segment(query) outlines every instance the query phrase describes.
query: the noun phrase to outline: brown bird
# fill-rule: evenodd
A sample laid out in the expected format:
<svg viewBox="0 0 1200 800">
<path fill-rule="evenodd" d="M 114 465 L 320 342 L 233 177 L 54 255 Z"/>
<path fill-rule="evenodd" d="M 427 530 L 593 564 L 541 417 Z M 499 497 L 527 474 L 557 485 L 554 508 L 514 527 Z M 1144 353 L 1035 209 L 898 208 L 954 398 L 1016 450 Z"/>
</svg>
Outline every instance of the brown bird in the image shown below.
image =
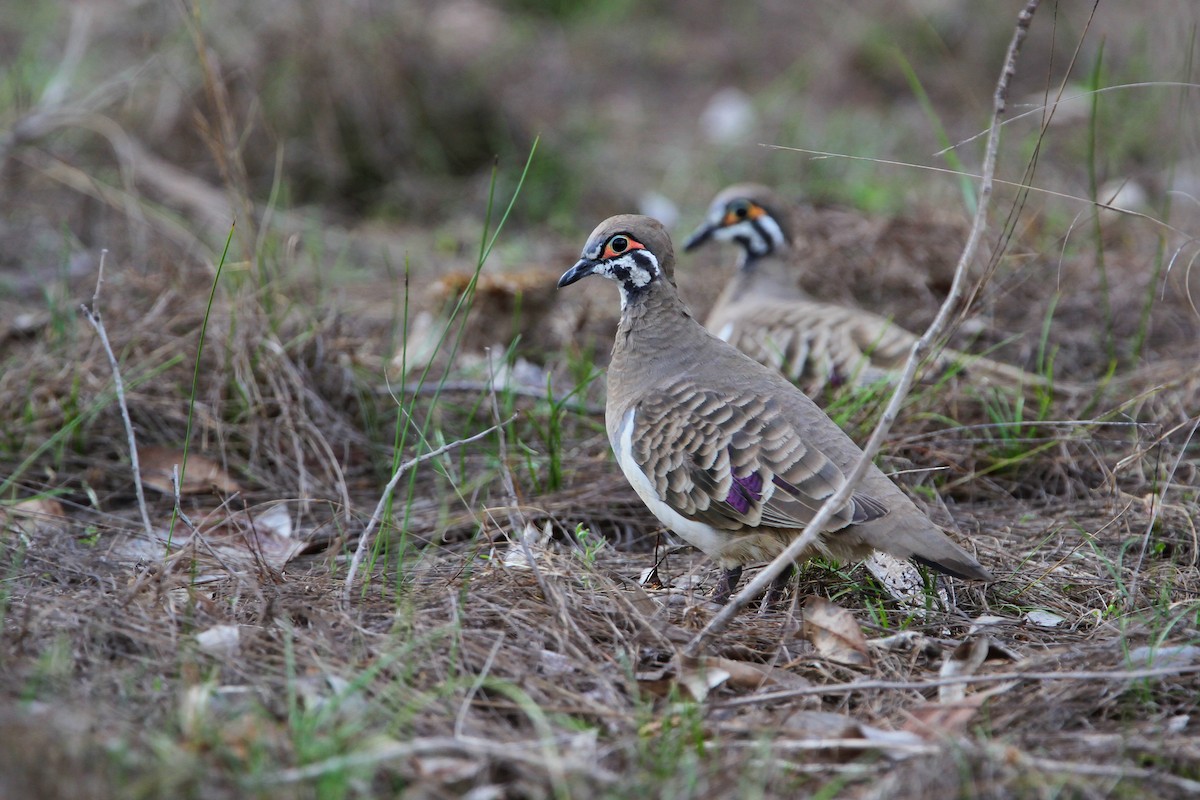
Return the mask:
<svg viewBox="0 0 1200 800">
<path fill-rule="evenodd" d="M 711 202 L 706 221 L 685 241 L 685 250 L 691 251 L 710 240 L 735 242 L 741 250 L 737 272 L 723 290 L 704 324 L 707 329 L 768 367 L 779 371 L 811 395 L 817 395 L 827 386 L 860 385 L 897 380 L 917 336 L 885 318 L 864 310 L 815 300 L 798 287 L 796 276 L 799 258 L 787 216 L 777 195 L 767 187 L 742 183 L 723 190 Z M 971 377 L 1008 386 L 1048 386 L 1046 379 L 1005 364 L 947 349 L 937 355 L 928 367 L 935 376 L 959 369 Z"/>
<path fill-rule="evenodd" d="M 862 451 L 818 406 L 777 372 L 758 363 L 702 328 L 681 300 L 674 284 L 674 253 L 670 238 L 660 223 L 646 216 L 622 215 L 604 221 L 591 233 L 577 263 L 558 280 L 560 289 L 593 274 L 613 280 L 619 288 L 622 312 L 608 370 L 606 412 L 607 435 L 622 471 L 646 505 L 663 524 L 714 559 L 725 569 L 716 596 L 722 603 L 736 587 L 744 564 L 772 559 L 800 534 L 826 498 L 840 488 Z M 960 578 L 991 580 L 991 574 L 929 520 L 895 484 L 873 465 L 850 500 L 837 510 L 815 547 L 801 559 L 822 553 L 841 559 L 862 558 L 877 550 L 918 561 Z"/>
</svg>

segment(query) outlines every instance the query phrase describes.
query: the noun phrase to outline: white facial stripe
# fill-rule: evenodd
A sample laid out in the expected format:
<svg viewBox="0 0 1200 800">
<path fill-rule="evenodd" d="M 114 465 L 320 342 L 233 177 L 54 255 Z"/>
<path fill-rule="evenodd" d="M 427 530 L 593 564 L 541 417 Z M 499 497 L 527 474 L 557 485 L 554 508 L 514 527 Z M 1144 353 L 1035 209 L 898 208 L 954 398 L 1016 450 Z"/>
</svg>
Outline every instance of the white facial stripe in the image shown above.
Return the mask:
<svg viewBox="0 0 1200 800">
<path fill-rule="evenodd" d="M 734 241 L 742 245 L 750 255 L 764 256 L 785 245 L 784 233 L 776 220 L 769 214 L 764 214 L 755 220 L 748 219 L 742 220 L 732 225 L 715 228 L 713 235 L 716 240 L 725 242 Z"/>
<path fill-rule="evenodd" d="M 757 219 L 757 224 L 765 231 L 772 248 L 777 248 L 785 245 L 785 239 L 783 231 L 775 219 L 769 214 L 765 214 Z"/>
<path fill-rule="evenodd" d="M 628 270 L 629 281 L 634 288 L 642 288 L 649 284 L 652 278 L 652 274 L 638 263 L 638 259 L 633 256 L 633 251 L 631 251 L 615 262 L 616 265 L 623 267 Z M 647 252 L 646 254 L 653 263 L 653 256 Z"/>
</svg>

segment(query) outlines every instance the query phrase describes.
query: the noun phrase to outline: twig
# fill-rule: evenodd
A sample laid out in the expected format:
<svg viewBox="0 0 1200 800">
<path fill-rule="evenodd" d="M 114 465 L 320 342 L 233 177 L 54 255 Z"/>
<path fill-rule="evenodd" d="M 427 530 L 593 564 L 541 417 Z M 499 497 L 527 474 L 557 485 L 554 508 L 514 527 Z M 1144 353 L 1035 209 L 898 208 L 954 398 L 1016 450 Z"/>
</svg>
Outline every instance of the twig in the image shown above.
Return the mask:
<svg viewBox="0 0 1200 800">
<path fill-rule="evenodd" d="M 409 470 L 423 463 L 458 447 L 481 439 L 512 422 L 518 415 L 514 414 L 507 420 L 469 437 L 448 443 L 434 450 L 409 460 L 400 465 L 385 488 L 368 524 L 361 535 L 354 555 L 351 560 L 345 584 L 344 599 L 349 600 L 356 574 L 370 539 L 381 519 L 387 502 L 399 481 Z"/>
<path fill-rule="evenodd" d="M 199 528 L 181 508 L 181 494 L 179 465 L 175 464 L 172 468 L 171 479 L 176 512 L 181 520 L 191 531 L 191 540 L 194 553 L 195 549 L 195 542 L 199 542 L 222 568 L 231 576 L 240 577 L 240 573 L 227 563 L 202 534 Z M 222 501 L 221 507 L 226 506 L 232 498 Z M 251 553 L 257 558 L 258 554 Z"/>
<path fill-rule="evenodd" d="M 1002 750 L 996 753 L 1000 760 L 1026 768 L 1046 772 L 1065 773 L 1083 776 L 1109 778 L 1119 780 L 1134 778 L 1157 781 L 1173 786 L 1189 793 L 1194 796 L 1200 794 L 1200 781 L 1190 779 L 1161 770 L 1134 766 L 1126 763 L 1114 764 L 1100 764 L 1063 761 L 1030 755 L 1006 745 Z"/>
<path fill-rule="evenodd" d="M 520 506 L 515 489 L 515 483 L 507 459 L 507 441 L 504 430 L 501 426 L 497 429 L 498 447 L 498 456 L 503 487 L 509 502 L 508 511 L 510 528 L 515 531 L 523 531 L 526 522 L 519 510 Z M 489 379 L 487 383 L 490 409 L 492 413 L 494 423 L 499 427 L 500 421 L 500 409 L 495 384 L 496 376 L 490 348 L 486 351 L 489 374 Z M 526 542 L 525 545 L 525 554 L 533 567 L 532 555 Z M 519 533 L 522 542 L 525 542 L 525 537 Z"/>
<path fill-rule="evenodd" d="M 1008 88 L 1015 69 L 1018 54 L 1040 0 L 1028 0 L 1020 13 L 994 95 L 993 116 L 987 138 L 978 206 L 967 241 L 956 268 L 951 288 L 932 323 L 913 346 L 900 379 L 884 412 L 855 466 L 839 489 L 827 499 L 802 533 L 719 612 L 692 640 L 683 651 L 684 656 L 696 657 L 710 639 L 725 629 L 735 616 L 739 613 L 823 534 L 825 525 L 835 512 L 845 504 L 872 463 L 873 458 L 898 415 L 903 401 L 912 385 L 918 366 L 934 341 L 940 336 L 963 293 L 967 273 L 982 238 L 992 193 L 1000 130 L 1000 119 L 1005 112 Z"/>
<path fill-rule="evenodd" d="M 1058 680 L 1081 681 L 1122 681 L 1200 673 L 1200 664 L 1185 664 L 1176 666 L 1126 670 L 1100 671 L 1032 672 L 1021 671 L 975 675 L 964 675 L 934 678 L 926 681 L 904 681 L 866 680 L 789 689 L 738 698 L 712 704 L 712 709 L 723 709 L 791 699 L 795 697 L 869 691 L 918 691 L 951 685 L 995 683 L 1010 681 L 1045 681 Z"/>
<path fill-rule="evenodd" d="M 88 308 L 84 303 L 80 307 L 86 318 L 98 335 L 109 362 L 113 376 L 116 396 L 121 412 L 131 456 L 131 466 L 136 494 L 145 532 L 148 538 L 153 536 L 153 530 L 146 502 L 140 471 L 139 457 L 134 429 L 127 406 L 123 383 L 118 362 L 108 339 L 99 308 L 99 300 L 103 277 L 103 271 L 107 250 L 101 250 L 96 287 L 92 300 L 92 309 Z"/>
</svg>

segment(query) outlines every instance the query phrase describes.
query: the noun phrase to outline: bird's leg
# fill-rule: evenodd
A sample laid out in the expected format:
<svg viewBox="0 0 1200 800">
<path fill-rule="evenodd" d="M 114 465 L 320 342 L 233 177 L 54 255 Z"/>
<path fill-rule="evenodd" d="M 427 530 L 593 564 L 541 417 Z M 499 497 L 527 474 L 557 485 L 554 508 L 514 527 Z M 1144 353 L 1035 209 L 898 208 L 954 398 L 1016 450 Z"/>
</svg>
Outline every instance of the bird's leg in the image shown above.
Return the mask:
<svg viewBox="0 0 1200 800">
<path fill-rule="evenodd" d="M 769 607 L 781 600 L 786 593 L 788 586 L 796 572 L 795 565 L 790 564 L 772 581 L 771 585 L 765 595 L 762 605 L 763 608 Z"/>
<path fill-rule="evenodd" d="M 743 570 L 742 565 L 738 565 L 724 570 L 717 584 L 712 600 L 719 605 L 725 605 L 728 601 L 739 583 Z"/>
</svg>

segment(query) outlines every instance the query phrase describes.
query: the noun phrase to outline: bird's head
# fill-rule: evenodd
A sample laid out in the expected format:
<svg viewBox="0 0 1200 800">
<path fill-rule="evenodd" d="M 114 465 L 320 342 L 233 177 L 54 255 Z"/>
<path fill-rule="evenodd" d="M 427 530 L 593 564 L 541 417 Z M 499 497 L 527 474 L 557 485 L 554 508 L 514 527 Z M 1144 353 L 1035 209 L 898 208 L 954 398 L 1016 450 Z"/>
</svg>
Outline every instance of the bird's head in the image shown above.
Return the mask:
<svg viewBox="0 0 1200 800">
<path fill-rule="evenodd" d="M 779 211 L 781 204 L 773 191 L 764 186 L 753 184 L 738 184 L 723 190 L 711 202 L 705 220 L 684 243 L 684 251 L 691 251 L 710 240 L 735 242 L 741 247 L 745 260 L 767 256 L 788 245 L 789 238 Z"/>
<path fill-rule="evenodd" d="M 593 274 L 603 276 L 617 283 L 620 288 L 623 306 L 646 291 L 658 281 L 673 282 L 674 252 L 669 236 L 662 224 L 650 217 L 634 215 L 618 215 L 605 220 L 591 233 L 576 264 L 562 275 L 558 283 L 560 289 Z"/>
</svg>

